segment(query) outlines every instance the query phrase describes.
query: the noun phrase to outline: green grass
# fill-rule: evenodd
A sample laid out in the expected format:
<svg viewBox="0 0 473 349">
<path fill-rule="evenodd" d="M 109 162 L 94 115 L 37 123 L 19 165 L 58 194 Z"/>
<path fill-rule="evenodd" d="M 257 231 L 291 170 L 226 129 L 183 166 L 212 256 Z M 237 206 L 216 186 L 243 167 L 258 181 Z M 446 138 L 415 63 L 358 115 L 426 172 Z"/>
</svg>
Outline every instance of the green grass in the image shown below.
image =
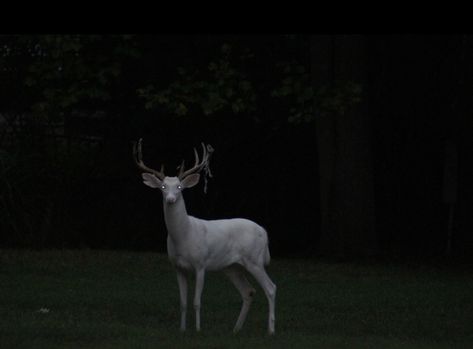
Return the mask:
<svg viewBox="0 0 473 349">
<path fill-rule="evenodd" d="M 165 255 L 146 253 L 95 251 L 48 251 L 44 252 L 0 250 L 0 348 L 230 348 L 473 348 L 473 275 L 469 271 L 437 266 L 377 263 L 371 264 L 330 263 L 304 260 L 274 260 L 267 271 L 278 286 L 276 314 L 276 334 L 273 338 L 266 335 L 267 302 L 260 287 L 241 334 L 233 335 L 232 329 L 240 309 L 240 300 L 237 292 L 221 273 L 208 273 L 202 301 L 202 333 L 193 331 L 193 314 L 190 308 L 187 333 L 182 334 L 178 332 L 179 314 L 178 293 L 175 275 Z M 38 312 L 45 307 L 49 312 Z"/>
</svg>

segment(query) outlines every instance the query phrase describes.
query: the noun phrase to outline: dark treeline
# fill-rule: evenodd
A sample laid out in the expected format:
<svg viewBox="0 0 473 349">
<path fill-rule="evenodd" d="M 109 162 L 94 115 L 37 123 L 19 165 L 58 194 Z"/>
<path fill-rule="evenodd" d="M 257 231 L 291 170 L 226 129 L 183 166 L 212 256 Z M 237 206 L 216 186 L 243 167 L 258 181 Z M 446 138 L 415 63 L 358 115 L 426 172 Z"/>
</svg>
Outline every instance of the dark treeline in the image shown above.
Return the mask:
<svg viewBox="0 0 473 349">
<path fill-rule="evenodd" d="M 254 36 L 1 36 L 1 46 L 0 177 L 1 247 L 117 248 L 164 251 L 166 238 L 160 193 L 144 186 L 132 160 L 131 143 L 142 136 L 145 163 L 157 169 L 163 163 L 167 175 L 174 175 L 183 157 L 190 165 L 194 151 L 203 140 L 215 147 L 207 195 L 203 191 L 203 184 L 184 193 L 189 214 L 204 218 L 247 217 L 267 227 L 274 255 L 313 255 L 319 253 L 340 255 L 409 254 L 418 256 L 465 255 L 473 250 L 472 219 L 473 198 L 471 141 L 472 37 L 464 36 L 305 36 L 294 35 Z"/>
</svg>

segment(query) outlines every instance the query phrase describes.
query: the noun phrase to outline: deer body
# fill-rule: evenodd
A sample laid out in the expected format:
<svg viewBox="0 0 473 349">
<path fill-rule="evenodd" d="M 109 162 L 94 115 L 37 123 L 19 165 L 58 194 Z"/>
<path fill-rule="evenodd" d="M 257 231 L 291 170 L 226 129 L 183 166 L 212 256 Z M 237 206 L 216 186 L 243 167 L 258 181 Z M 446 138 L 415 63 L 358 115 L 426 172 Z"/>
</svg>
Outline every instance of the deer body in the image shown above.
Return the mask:
<svg viewBox="0 0 473 349">
<path fill-rule="evenodd" d="M 167 224 L 168 232 L 167 245 L 169 258 L 172 264 L 180 268 L 191 271 L 201 267 L 211 271 L 220 270 L 234 264 L 245 265 L 249 263 L 269 264 L 269 251 L 266 231 L 258 225 L 248 220 L 242 219 L 214 220 L 203 220 L 188 215 L 188 222 L 185 226 L 180 228 L 184 230 L 177 232 Z"/>
<path fill-rule="evenodd" d="M 169 259 L 176 269 L 180 296 L 181 319 L 180 326 L 181 332 L 186 329 L 188 279 L 189 273 L 195 273 L 195 286 L 194 305 L 196 324 L 196 329 L 200 331 L 200 319 L 201 297 L 206 271 L 222 270 L 242 295 L 243 304 L 233 332 L 240 330 L 246 318 L 255 291 L 246 278 L 241 267 L 253 275 L 264 291 L 269 304 L 268 330 L 269 334 L 274 334 L 276 287 L 265 272 L 264 266 L 269 264 L 270 258 L 267 233 L 264 228 L 249 220 L 240 218 L 215 220 L 205 220 L 188 215 L 182 194 L 182 190 L 192 187 L 199 182 L 200 175 L 195 172 L 207 165 L 209 156 L 204 149 L 203 161 L 199 164 L 197 152 L 195 152 L 196 163 L 192 169 L 184 172 L 181 164 L 181 174 L 177 177 L 165 177 L 163 171 L 153 170 L 145 166 L 141 158 L 141 139 L 135 151 L 136 163 L 141 169 L 145 171 L 142 175 L 144 183 L 153 188 L 159 188 L 163 195 L 163 205 L 165 222 L 168 233 L 167 242 L 167 247 Z"/>
</svg>

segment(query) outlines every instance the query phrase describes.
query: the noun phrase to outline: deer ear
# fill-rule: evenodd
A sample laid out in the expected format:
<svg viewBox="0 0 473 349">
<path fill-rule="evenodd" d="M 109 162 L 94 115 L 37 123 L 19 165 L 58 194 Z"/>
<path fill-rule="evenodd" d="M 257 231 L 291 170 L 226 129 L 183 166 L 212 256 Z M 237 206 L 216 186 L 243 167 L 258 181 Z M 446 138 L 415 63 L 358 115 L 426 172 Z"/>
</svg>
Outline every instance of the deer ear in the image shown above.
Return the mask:
<svg viewBox="0 0 473 349">
<path fill-rule="evenodd" d="M 156 177 L 155 175 L 148 173 L 142 173 L 143 183 L 148 186 L 152 188 L 157 188 L 161 186 L 162 184 L 161 180 Z"/>
<path fill-rule="evenodd" d="M 185 188 L 190 188 L 194 186 L 199 183 L 200 175 L 198 174 L 191 174 L 186 177 L 181 181 L 181 185 Z"/>
</svg>

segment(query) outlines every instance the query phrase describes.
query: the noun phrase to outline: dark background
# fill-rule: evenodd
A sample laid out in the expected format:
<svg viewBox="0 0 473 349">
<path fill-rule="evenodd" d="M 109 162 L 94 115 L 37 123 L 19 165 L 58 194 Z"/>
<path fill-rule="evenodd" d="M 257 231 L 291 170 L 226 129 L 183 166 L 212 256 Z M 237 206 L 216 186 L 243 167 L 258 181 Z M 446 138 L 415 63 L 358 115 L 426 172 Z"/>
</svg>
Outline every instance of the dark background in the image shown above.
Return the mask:
<svg viewBox="0 0 473 349">
<path fill-rule="evenodd" d="M 413 256 L 417 257 L 468 256 L 473 250 L 472 96 L 473 38 L 467 35 L 162 35 L 98 36 L 66 35 L 9 35 L 0 37 L 2 49 L 0 143 L 1 247 L 54 248 L 91 248 L 165 251 L 165 230 L 160 193 L 143 185 L 131 154 L 131 142 L 143 136 L 144 161 L 148 166 L 158 168 L 164 162 L 167 175 L 173 175 L 182 158 L 191 164 L 194 148 L 204 141 L 216 148 L 210 164 L 213 176 L 204 195 L 202 185 L 184 192 L 188 213 L 204 219 L 247 217 L 267 228 L 273 256 Z M 193 85 L 197 81 L 215 83 L 215 77 L 206 67 L 220 59 L 234 67 L 238 74 L 226 76 L 219 91 L 248 80 L 257 99 L 253 101 L 243 91 L 240 106 L 232 96 L 207 113 L 201 102 L 189 99 L 209 92 L 213 85 Z M 171 102 L 155 103 L 138 91 L 149 86 L 151 91 L 170 90 Z M 277 97 L 273 92 L 290 76 L 290 92 Z M 173 100 L 186 102 L 187 112 L 181 115 Z M 300 88 L 299 82 L 314 93 L 298 99 L 307 89 Z M 358 89 L 346 89 L 351 82 L 362 88 L 358 99 Z M 295 66 L 305 68 L 292 76 Z M 307 118 L 296 114 L 300 109 L 307 113 Z"/>
</svg>

